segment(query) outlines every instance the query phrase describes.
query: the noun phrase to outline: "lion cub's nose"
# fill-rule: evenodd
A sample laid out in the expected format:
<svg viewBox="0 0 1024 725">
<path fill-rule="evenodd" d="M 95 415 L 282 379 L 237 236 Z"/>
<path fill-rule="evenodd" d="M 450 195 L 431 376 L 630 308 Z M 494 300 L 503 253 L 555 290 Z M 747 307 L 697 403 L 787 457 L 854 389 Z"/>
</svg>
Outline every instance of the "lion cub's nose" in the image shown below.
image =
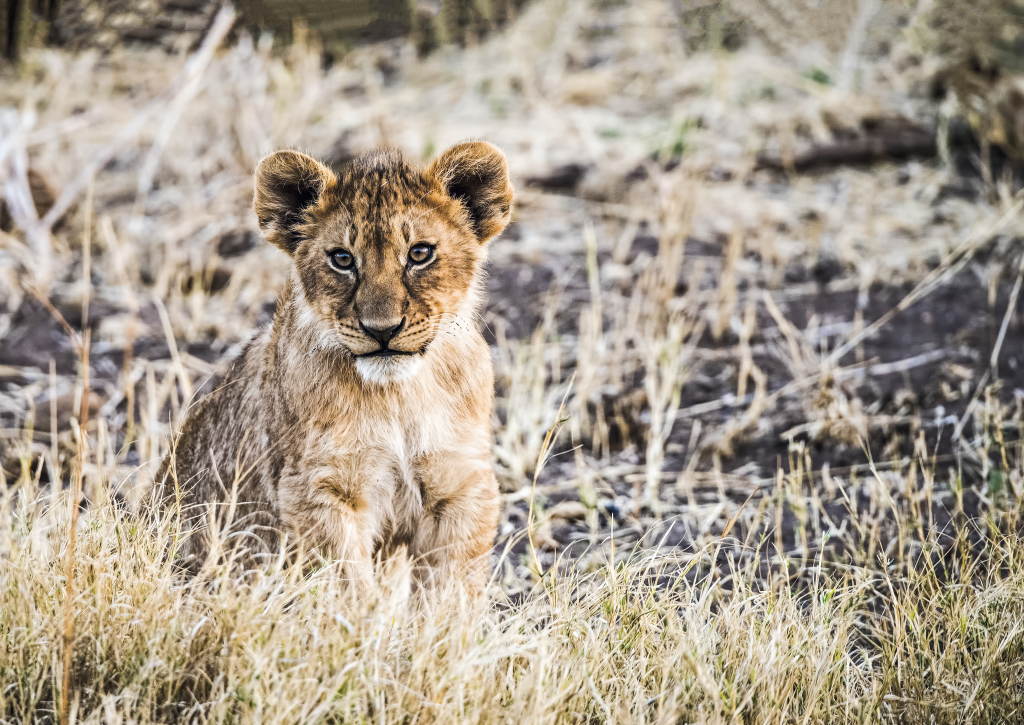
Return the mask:
<svg viewBox="0 0 1024 725">
<path fill-rule="evenodd" d="M 366 334 L 378 342 L 382 348 L 386 348 L 390 340 L 394 338 L 404 327 L 407 319 L 403 317 L 397 324 L 390 325 L 386 323 L 382 326 L 376 323 L 369 325 L 360 320 L 360 327 Z"/>
</svg>

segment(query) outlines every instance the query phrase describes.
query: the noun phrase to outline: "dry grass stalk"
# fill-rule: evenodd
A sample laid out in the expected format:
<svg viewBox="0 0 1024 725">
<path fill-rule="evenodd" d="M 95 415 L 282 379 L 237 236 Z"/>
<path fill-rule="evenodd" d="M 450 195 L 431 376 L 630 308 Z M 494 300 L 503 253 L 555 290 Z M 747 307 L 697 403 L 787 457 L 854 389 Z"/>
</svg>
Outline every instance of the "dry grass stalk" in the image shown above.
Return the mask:
<svg viewBox="0 0 1024 725">
<path fill-rule="evenodd" d="M 84 474 L 88 454 L 87 431 L 89 411 L 90 380 L 89 355 L 91 331 L 87 328 L 84 332 L 80 362 L 83 381 L 81 399 L 81 412 L 77 435 L 78 449 L 73 480 L 73 485 L 69 499 L 69 519 L 66 558 L 64 598 L 63 654 L 62 682 L 60 694 L 60 714 L 62 723 L 69 723 L 69 697 L 71 685 L 71 674 L 75 635 L 75 573 L 77 532 Z"/>
<path fill-rule="evenodd" d="M 702 323 L 695 320 L 684 309 L 671 314 L 663 331 L 647 329 L 635 339 L 643 342 L 642 352 L 645 370 L 644 382 L 650 413 L 650 425 L 647 444 L 645 469 L 646 477 L 643 490 L 634 489 L 634 500 L 637 506 L 646 505 L 656 512 L 660 510 L 658 493 L 661 479 L 665 445 L 672 431 L 680 405 L 682 387 L 688 375 L 687 367 L 695 339 L 699 339 L 704 328 Z"/>
<path fill-rule="evenodd" d="M 535 569 L 534 573 L 538 578 L 543 577 L 544 572 L 537 554 L 537 547 L 534 538 L 534 512 L 536 497 L 537 480 L 567 419 L 563 417 L 566 401 L 572 388 L 573 380 L 570 381 L 556 414 L 556 421 L 547 431 L 540 449 L 537 462 L 534 471 L 529 502 L 529 507 L 526 530 Z"/>
</svg>

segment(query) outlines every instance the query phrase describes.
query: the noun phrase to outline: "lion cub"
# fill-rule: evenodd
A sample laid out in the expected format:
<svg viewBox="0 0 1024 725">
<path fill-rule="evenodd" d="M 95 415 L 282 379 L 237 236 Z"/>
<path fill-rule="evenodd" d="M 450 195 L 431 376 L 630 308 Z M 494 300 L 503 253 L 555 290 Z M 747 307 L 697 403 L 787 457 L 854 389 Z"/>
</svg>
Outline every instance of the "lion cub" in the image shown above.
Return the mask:
<svg viewBox="0 0 1024 725">
<path fill-rule="evenodd" d="M 179 505 L 188 535 L 177 554 L 188 567 L 198 568 L 210 553 L 210 525 L 220 530 L 219 542 L 240 542 L 248 555 L 277 552 L 284 535 L 343 561 L 351 578 L 367 582 L 375 554 L 386 556 L 404 545 L 425 580 L 458 579 L 478 589 L 486 582 L 487 559 L 496 531 L 500 497 L 490 462 L 493 373 L 489 348 L 476 327 L 487 245 L 509 222 L 513 192 L 504 155 L 490 143 L 468 142 L 450 148 L 425 169 L 416 168 L 395 151 L 377 151 L 354 162 L 338 176 L 313 158 L 291 150 L 274 153 L 259 164 L 255 177 L 255 211 L 266 238 L 291 257 L 291 276 L 280 295 L 274 321 L 250 342 L 217 389 L 193 407 L 158 478 L 164 507 Z"/>
</svg>

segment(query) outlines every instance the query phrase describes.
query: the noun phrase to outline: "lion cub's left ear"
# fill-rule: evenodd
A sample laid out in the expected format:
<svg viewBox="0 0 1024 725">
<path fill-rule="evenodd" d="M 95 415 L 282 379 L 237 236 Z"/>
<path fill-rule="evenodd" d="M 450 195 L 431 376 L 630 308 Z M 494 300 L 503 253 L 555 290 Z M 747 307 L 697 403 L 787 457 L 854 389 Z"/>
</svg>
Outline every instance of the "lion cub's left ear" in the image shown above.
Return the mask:
<svg viewBox="0 0 1024 725">
<path fill-rule="evenodd" d="M 478 240 L 483 243 L 500 233 L 510 221 L 513 190 L 509 177 L 506 157 L 497 147 L 485 142 L 466 142 L 451 147 L 432 163 L 426 173 L 438 182 L 445 194 L 462 204 L 468 215 L 468 222 Z"/>
</svg>

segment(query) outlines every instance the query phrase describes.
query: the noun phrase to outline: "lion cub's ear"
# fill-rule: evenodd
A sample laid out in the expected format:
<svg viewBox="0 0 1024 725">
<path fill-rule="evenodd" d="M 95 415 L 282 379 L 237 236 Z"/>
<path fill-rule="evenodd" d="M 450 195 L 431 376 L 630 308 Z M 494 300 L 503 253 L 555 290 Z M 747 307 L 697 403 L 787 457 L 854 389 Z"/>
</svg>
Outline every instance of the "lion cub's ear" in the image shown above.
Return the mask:
<svg viewBox="0 0 1024 725">
<path fill-rule="evenodd" d="M 427 173 L 435 179 L 448 196 L 462 203 L 468 213 L 469 222 L 477 238 L 482 244 L 502 231 L 510 221 L 513 189 L 509 179 L 506 157 L 497 147 L 485 142 L 466 142 L 451 147 L 432 163 Z"/>
<path fill-rule="evenodd" d="M 254 207 L 260 227 L 269 241 L 289 254 L 293 254 L 301 240 L 301 231 L 298 227 L 304 222 L 304 213 L 318 202 L 325 190 L 337 181 L 331 169 L 309 156 L 292 150 L 275 152 L 261 161 L 255 172 L 255 190 Z"/>
</svg>

